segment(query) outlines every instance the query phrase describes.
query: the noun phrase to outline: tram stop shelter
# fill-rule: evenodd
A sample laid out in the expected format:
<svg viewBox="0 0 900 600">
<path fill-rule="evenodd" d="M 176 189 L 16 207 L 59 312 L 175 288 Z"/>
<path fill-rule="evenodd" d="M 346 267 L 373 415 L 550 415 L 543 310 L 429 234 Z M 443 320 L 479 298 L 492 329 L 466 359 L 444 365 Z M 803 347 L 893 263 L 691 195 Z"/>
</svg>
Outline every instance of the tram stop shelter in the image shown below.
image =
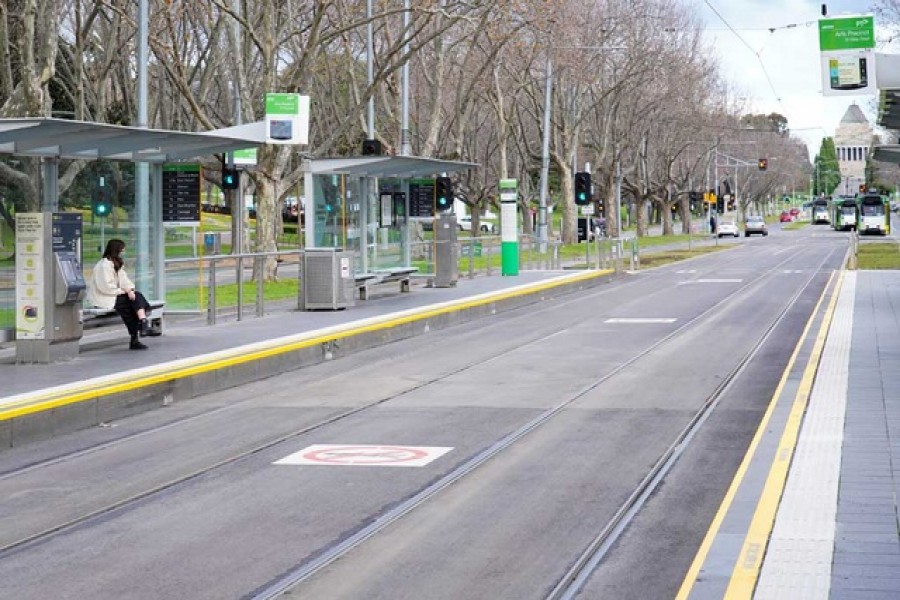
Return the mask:
<svg viewBox="0 0 900 600">
<path fill-rule="evenodd" d="M 305 248 L 339 248 L 356 256 L 353 266 L 355 276 L 385 269 L 411 267 L 411 224 L 417 220 L 432 223 L 435 215 L 435 177 L 476 168 L 478 164 L 408 156 L 363 156 L 359 157 L 312 159 L 305 162 Z"/>
<path fill-rule="evenodd" d="M 265 121 L 204 132 L 186 132 L 152 129 L 52 118 L 0 118 L 0 155 L 41 158 L 41 186 L 40 213 L 51 213 L 59 210 L 59 162 L 64 159 L 94 161 L 103 160 L 136 162 L 134 209 L 126 217 L 134 256 L 131 271 L 136 284 L 148 298 L 165 300 L 165 235 L 162 210 L 163 165 L 215 154 L 256 147 L 265 143 Z M 0 323 L 0 341 L 12 339 L 15 333 L 15 324 Z M 13 304 L 2 308 L 15 308 L 15 300 L 4 294 L 0 296 L 0 304 Z M 139 176 L 145 168 L 149 177 Z"/>
</svg>

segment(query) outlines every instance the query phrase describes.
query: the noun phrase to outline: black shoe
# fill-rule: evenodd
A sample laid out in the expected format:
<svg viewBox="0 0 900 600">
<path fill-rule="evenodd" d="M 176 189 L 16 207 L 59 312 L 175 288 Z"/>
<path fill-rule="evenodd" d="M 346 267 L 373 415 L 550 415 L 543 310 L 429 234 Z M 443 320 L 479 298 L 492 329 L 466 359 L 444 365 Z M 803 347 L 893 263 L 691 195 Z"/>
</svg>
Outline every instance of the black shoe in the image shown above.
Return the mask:
<svg viewBox="0 0 900 600">
<path fill-rule="evenodd" d="M 149 348 L 137 339 L 132 339 L 129 346 L 130 350 L 144 350 Z"/>
</svg>

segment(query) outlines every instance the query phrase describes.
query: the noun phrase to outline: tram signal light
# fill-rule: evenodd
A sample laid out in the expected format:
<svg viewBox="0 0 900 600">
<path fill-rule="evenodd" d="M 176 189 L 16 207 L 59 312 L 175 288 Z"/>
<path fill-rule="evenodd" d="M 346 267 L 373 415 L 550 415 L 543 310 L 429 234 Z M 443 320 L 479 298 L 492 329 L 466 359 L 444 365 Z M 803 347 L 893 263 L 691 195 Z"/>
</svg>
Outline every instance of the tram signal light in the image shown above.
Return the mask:
<svg viewBox="0 0 900 600">
<path fill-rule="evenodd" d="M 590 203 L 591 199 L 591 177 L 590 173 L 584 172 L 579 172 L 574 175 L 575 191 L 575 204 L 579 206 L 584 206 Z"/>
<path fill-rule="evenodd" d="M 222 189 L 229 190 L 234 190 L 239 188 L 239 171 L 237 168 L 223 167 L 222 174 Z"/>
<path fill-rule="evenodd" d="M 453 186 L 452 179 L 448 177 L 438 177 L 436 180 L 436 190 L 435 201 L 437 211 L 442 212 L 451 209 L 453 205 Z"/>
<path fill-rule="evenodd" d="M 767 165 L 768 163 L 767 158 L 761 158 L 759 159 L 758 160 L 758 169 L 761 171 L 766 171 L 767 169 Z"/>
<path fill-rule="evenodd" d="M 109 188 L 103 187 L 96 190 L 92 199 L 92 212 L 94 216 L 102 218 L 108 217 L 111 211 L 111 206 L 109 198 Z"/>
</svg>

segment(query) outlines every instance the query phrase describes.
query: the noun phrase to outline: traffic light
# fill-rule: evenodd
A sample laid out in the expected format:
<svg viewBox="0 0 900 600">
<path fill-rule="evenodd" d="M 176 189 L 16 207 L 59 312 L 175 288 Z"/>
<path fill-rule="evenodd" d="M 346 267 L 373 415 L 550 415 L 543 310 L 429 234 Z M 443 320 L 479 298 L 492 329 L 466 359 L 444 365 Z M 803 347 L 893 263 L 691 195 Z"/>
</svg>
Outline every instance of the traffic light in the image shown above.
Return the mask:
<svg viewBox="0 0 900 600">
<path fill-rule="evenodd" d="M 222 189 L 229 190 L 239 189 L 239 170 L 236 168 L 223 167 L 222 174 Z"/>
<path fill-rule="evenodd" d="M 448 177 L 438 177 L 436 180 L 436 193 L 435 198 L 436 210 L 440 212 L 450 210 L 453 206 L 453 186 L 452 179 Z"/>
<path fill-rule="evenodd" d="M 759 159 L 758 160 L 758 169 L 761 171 L 765 171 L 767 168 L 767 162 L 768 162 L 766 158 L 761 158 Z"/>
<path fill-rule="evenodd" d="M 591 177 L 590 173 L 584 172 L 579 172 L 574 175 L 575 193 L 575 204 L 579 206 L 584 206 L 590 203 L 591 199 Z"/>
<path fill-rule="evenodd" d="M 380 156 L 382 153 L 382 146 L 380 140 L 374 139 L 365 139 L 362 143 L 362 147 L 361 151 L 363 156 Z"/>
<path fill-rule="evenodd" d="M 860 194 L 864 194 L 866 191 L 866 186 L 864 183 L 859 185 L 859 192 Z"/>
<path fill-rule="evenodd" d="M 105 187 L 101 187 L 96 190 L 92 199 L 92 211 L 94 216 L 102 218 L 108 217 L 111 211 L 111 206 L 109 198 L 109 188 Z"/>
</svg>

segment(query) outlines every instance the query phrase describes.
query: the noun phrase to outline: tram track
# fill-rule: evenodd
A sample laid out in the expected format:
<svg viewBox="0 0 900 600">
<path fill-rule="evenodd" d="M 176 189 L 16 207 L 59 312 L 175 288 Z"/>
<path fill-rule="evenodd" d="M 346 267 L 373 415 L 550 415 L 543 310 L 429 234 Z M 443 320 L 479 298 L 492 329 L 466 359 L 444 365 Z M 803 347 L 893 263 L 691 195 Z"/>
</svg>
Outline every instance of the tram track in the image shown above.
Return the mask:
<svg viewBox="0 0 900 600">
<path fill-rule="evenodd" d="M 526 437 L 599 386 L 705 319 L 724 309 L 728 302 L 777 272 L 786 261 L 781 261 L 762 275 L 744 285 L 613 369 L 523 425 L 385 513 L 375 517 L 371 523 L 333 546 L 323 550 L 314 558 L 245 596 L 245 600 L 270 600 L 281 596 L 397 521 L 446 488 L 462 479 L 518 441 Z M 831 250 L 820 262 L 806 281 L 788 301 L 770 325 L 705 401 L 676 439 L 658 460 L 610 521 L 593 540 L 547 597 L 551 600 L 574 597 L 590 574 L 664 476 L 675 463 L 720 398 L 761 349 L 769 337 L 835 253 Z"/>
<path fill-rule="evenodd" d="M 249 398 L 169 422 L 148 428 L 84 448 L 61 455 L 26 464 L 9 470 L 0 470 L 0 481 L 23 475 L 33 471 L 70 461 L 100 451 L 108 450 L 120 445 L 220 413 L 237 409 L 256 400 Z M 442 374 L 417 386 L 409 388 L 400 394 L 380 399 L 374 402 L 301 429 L 285 434 L 286 438 L 304 434 L 317 428 L 356 414 L 361 411 L 373 407 L 397 397 L 456 375 L 468 369 L 484 363 L 480 362 L 460 369 Z M 535 313 L 556 311 L 570 303 L 579 303 L 618 291 L 625 287 L 640 284 L 639 278 L 628 281 L 621 281 L 615 288 L 591 289 L 577 298 L 560 300 L 549 306 L 539 306 L 536 312 L 532 306 L 528 316 L 519 316 L 514 318 L 534 319 Z M 552 336 L 542 335 L 492 355 L 484 360 L 493 360 L 531 344 L 539 342 Z M 644 296 L 645 298 L 667 293 L 664 289 Z M 383 359 L 377 361 L 385 365 L 397 358 Z M 739 257 L 726 262 L 724 267 L 739 261 Z M 250 453 L 265 449 L 266 446 L 246 451 Z M 278 443 L 285 440 L 276 437 L 271 443 Z M 229 462 L 241 458 L 243 454 L 225 461 Z M 552 335 L 557 335 L 561 330 L 555 330 Z M 569 327 L 577 325 L 574 319 Z"/>
<path fill-rule="evenodd" d="M 683 325 L 577 393 L 573 397 L 534 419 L 521 428 L 472 458 L 441 480 L 421 491 L 392 511 L 376 517 L 372 524 L 373 530 L 362 530 L 343 544 L 331 548 L 319 555 L 315 569 L 310 569 L 312 562 L 304 568 L 306 577 L 373 535 L 455 481 L 463 477 L 550 419 L 574 401 L 663 344 L 723 307 L 749 287 L 776 273 L 786 261 L 782 261 L 720 300 Z M 226 458 L 168 482 L 93 511 L 0 548 L 0 557 L 22 550 L 51 539 L 55 535 L 86 525 L 96 519 L 111 517 L 159 494 L 188 483 L 201 476 L 249 457 L 295 437 L 306 434 L 354 415 L 460 374 L 469 369 L 484 365 L 482 360 L 474 364 L 468 364 L 416 384 L 402 391 L 322 420 L 264 442 L 251 449 Z M 94 447 L 40 464 L 29 465 L 25 470 L 5 473 L 4 478 L 61 462 L 118 443 L 124 443 L 135 437 L 174 426 L 183 420 Z M 484 360 L 496 360 L 504 355 L 560 334 L 558 329 L 548 334 L 541 335 L 502 350 Z M 569 302 L 583 302 L 585 295 L 575 299 L 555 303 L 543 310 L 557 310 Z M 590 297 L 610 292 L 606 289 L 598 291 Z M 275 597 L 275 595 L 257 595 L 253 598 Z M 211 413 L 207 412 L 190 418 L 195 419 Z"/>
</svg>

